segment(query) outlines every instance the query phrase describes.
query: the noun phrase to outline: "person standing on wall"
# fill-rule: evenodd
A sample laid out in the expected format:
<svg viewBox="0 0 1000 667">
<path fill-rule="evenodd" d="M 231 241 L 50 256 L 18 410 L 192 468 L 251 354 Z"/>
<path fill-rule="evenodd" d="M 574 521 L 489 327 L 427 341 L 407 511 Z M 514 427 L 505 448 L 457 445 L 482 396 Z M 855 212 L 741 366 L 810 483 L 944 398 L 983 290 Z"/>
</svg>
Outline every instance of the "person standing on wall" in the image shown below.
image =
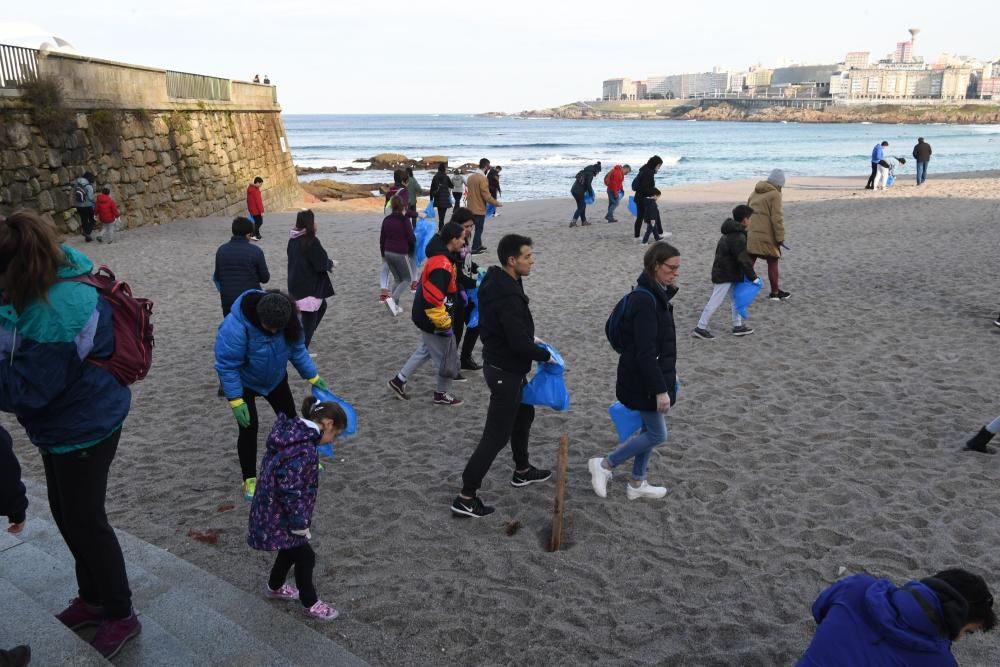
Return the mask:
<svg viewBox="0 0 1000 667">
<path fill-rule="evenodd" d="M 260 230 L 263 223 L 264 206 L 260 189 L 264 181 L 261 177 L 257 176 L 254 179 L 252 184 L 248 186 L 246 195 L 248 211 L 254 223 L 254 230 L 251 239 L 257 241 L 261 240 Z"/>
<path fill-rule="evenodd" d="M 467 178 L 467 208 L 473 213 L 475 230 L 472 243 L 472 254 L 482 254 L 487 249 L 482 244 L 483 229 L 485 224 L 486 204 L 492 204 L 498 208 L 502 206 L 490 193 L 486 174 L 490 168 L 490 161 L 483 157 L 479 162 L 479 169 Z"/>
<path fill-rule="evenodd" d="M 623 187 L 624 177 L 631 172 L 631 167 L 627 164 L 624 165 L 615 165 L 608 173 L 605 177 L 604 182 L 607 188 L 607 192 L 609 201 L 608 211 L 605 220 L 610 223 L 619 221 L 614 218 L 614 212 L 624 195 Z"/>
<path fill-rule="evenodd" d="M 926 143 L 923 137 L 919 137 L 916 144 L 913 149 L 912 156 L 916 162 L 916 184 L 919 186 L 925 181 L 927 172 L 928 164 L 932 154 L 932 150 L 930 144 Z"/>
<path fill-rule="evenodd" d="M 81 176 L 74 180 L 72 184 L 72 196 L 73 204 L 80 218 L 82 231 L 86 242 L 92 242 L 92 235 L 95 225 L 95 217 L 96 197 L 94 185 L 95 178 L 92 172 L 87 171 Z"/>
<path fill-rule="evenodd" d="M 298 212 L 295 226 L 290 232 L 290 238 L 287 245 L 288 273 L 288 292 L 296 302 L 301 318 L 303 329 L 305 346 L 309 348 L 314 333 L 327 309 L 327 299 L 335 294 L 330 275 L 336 263 L 328 255 L 316 234 L 315 214 L 312 210 L 306 209 Z"/>
<path fill-rule="evenodd" d="M 874 146 L 871 155 L 871 174 L 864 189 L 875 190 L 875 181 L 878 174 L 878 168 L 880 164 L 887 167 L 888 165 L 884 160 L 884 149 L 889 146 L 889 141 L 884 141 Z"/>
</svg>

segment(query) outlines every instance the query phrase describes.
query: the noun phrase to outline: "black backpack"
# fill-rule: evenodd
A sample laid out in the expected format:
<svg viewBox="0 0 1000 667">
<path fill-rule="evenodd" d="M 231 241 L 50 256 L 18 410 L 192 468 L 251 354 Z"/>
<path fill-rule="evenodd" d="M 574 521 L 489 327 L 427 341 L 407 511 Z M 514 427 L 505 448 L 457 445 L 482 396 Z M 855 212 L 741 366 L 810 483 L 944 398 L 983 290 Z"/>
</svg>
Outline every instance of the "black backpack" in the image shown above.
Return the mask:
<svg viewBox="0 0 1000 667">
<path fill-rule="evenodd" d="M 629 298 L 634 294 L 638 292 L 643 292 L 650 296 L 654 301 L 655 306 L 655 295 L 649 290 L 640 286 L 638 286 L 621 298 L 615 306 L 606 322 L 605 329 L 606 336 L 613 349 L 619 354 L 622 354 L 624 350 L 624 342 L 622 339 L 622 326 Z"/>
<path fill-rule="evenodd" d="M 79 207 L 86 206 L 88 202 L 87 193 L 85 187 L 75 180 L 72 185 L 72 193 L 74 206 Z"/>
</svg>

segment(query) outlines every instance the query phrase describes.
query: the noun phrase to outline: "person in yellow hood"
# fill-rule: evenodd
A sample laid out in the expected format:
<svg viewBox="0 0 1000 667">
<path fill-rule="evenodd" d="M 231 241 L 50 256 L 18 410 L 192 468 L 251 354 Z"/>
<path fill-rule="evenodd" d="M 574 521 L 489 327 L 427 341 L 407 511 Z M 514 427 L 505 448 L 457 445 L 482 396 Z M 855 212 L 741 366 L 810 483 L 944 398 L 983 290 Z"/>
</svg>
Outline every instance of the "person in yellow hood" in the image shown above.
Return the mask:
<svg viewBox="0 0 1000 667">
<path fill-rule="evenodd" d="M 766 181 L 758 182 L 748 200 L 748 204 L 754 211 L 747 229 L 747 251 L 753 261 L 763 257 L 767 264 L 770 287 L 769 300 L 783 300 L 790 298 L 791 294 L 780 289 L 779 262 L 782 248 L 788 249 L 785 243 L 785 231 L 783 218 L 782 189 L 785 183 L 785 173 L 780 169 L 773 169 Z"/>
</svg>

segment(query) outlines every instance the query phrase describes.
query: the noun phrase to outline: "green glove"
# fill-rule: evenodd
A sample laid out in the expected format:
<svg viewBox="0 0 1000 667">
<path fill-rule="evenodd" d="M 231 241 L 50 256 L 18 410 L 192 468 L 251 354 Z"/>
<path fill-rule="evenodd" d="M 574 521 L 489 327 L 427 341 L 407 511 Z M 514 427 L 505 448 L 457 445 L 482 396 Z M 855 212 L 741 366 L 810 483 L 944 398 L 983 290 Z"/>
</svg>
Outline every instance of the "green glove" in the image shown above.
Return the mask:
<svg viewBox="0 0 1000 667">
<path fill-rule="evenodd" d="M 247 428 L 250 424 L 251 419 L 250 414 L 249 407 L 242 398 L 230 401 L 229 401 L 238 425 L 243 428 Z"/>
<path fill-rule="evenodd" d="M 320 375 L 316 375 L 316 376 L 308 380 L 311 385 L 325 391 L 329 391 L 329 387 L 325 381 Z"/>
</svg>

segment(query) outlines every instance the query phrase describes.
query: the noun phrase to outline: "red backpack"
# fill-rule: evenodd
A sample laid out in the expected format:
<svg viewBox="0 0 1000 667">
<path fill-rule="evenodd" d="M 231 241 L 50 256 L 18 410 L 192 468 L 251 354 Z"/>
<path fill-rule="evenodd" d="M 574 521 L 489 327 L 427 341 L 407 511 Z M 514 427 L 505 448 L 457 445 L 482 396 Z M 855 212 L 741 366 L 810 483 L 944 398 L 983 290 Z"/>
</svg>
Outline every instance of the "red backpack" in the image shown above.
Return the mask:
<svg viewBox="0 0 1000 667">
<path fill-rule="evenodd" d="M 114 337 L 114 351 L 108 359 L 96 359 L 88 356 L 87 361 L 109 372 L 123 385 L 130 385 L 146 376 L 152 364 L 152 351 L 154 346 L 153 325 L 151 321 L 153 302 L 148 299 L 134 297 L 128 284 L 117 280 L 114 274 L 106 265 L 102 265 L 95 273 L 71 278 L 66 280 L 94 286 L 111 306 Z"/>
</svg>

